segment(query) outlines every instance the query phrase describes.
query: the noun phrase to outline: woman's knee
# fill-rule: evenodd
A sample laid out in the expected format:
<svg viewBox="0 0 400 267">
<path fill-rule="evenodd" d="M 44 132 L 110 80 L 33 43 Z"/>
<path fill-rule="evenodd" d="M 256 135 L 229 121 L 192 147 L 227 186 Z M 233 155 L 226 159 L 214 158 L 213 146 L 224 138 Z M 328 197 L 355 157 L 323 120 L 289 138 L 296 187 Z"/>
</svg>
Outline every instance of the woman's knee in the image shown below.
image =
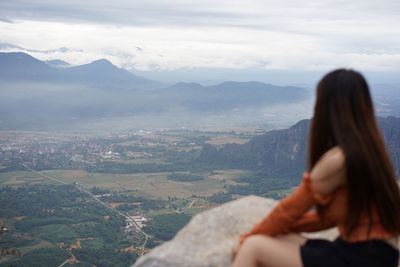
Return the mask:
<svg viewBox="0 0 400 267">
<path fill-rule="evenodd" d="M 244 242 L 241 248 L 242 251 L 242 249 L 246 251 L 253 253 L 251 254 L 256 254 L 260 251 L 264 252 L 265 254 L 266 248 L 269 246 L 267 245 L 273 243 L 271 242 L 273 238 L 274 237 L 271 237 L 263 235 L 255 235 L 248 237 Z"/>
<path fill-rule="evenodd" d="M 302 266 L 301 261 L 299 255 L 299 245 L 294 242 L 283 240 L 277 237 L 273 237 L 262 235 L 255 235 L 246 239 L 240 249 L 242 253 L 241 257 L 250 257 L 253 264 L 252 267 L 256 264 L 264 266 Z"/>
<path fill-rule="evenodd" d="M 299 245 L 303 245 L 307 240 L 307 238 L 299 234 L 291 233 L 292 234 L 283 235 L 276 237 L 278 239 L 283 241 L 292 242 Z"/>
</svg>

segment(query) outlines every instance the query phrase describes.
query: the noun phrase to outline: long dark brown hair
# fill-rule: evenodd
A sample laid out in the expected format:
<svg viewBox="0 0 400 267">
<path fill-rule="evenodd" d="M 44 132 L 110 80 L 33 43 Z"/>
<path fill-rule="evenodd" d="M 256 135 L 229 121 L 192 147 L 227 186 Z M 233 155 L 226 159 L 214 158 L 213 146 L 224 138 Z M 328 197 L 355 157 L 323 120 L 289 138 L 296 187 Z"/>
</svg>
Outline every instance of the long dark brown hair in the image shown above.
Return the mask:
<svg viewBox="0 0 400 267">
<path fill-rule="evenodd" d="M 376 121 L 373 104 L 368 85 L 363 76 L 355 70 L 339 69 L 329 73 L 321 79 L 317 87 L 317 94 L 313 117 L 310 126 L 308 162 L 309 172 L 323 154 L 331 148 L 338 145 L 345 154 L 345 160 L 348 194 L 347 221 L 345 226 L 347 235 L 350 235 L 357 225 L 362 216 L 366 215 L 369 220 L 370 230 L 372 222 L 372 204 L 375 204 L 383 226 L 387 231 L 400 234 L 400 191 L 397 183 L 393 166 Z M 323 215 L 323 207 L 318 207 L 319 212 Z"/>
</svg>

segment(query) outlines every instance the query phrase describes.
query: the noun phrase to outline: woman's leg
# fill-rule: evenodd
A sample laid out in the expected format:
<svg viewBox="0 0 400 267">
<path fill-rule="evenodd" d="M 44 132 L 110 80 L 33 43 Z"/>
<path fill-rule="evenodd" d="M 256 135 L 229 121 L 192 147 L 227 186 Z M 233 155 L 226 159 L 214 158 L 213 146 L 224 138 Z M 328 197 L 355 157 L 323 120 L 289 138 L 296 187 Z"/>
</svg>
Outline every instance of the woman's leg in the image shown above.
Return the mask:
<svg viewBox="0 0 400 267">
<path fill-rule="evenodd" d="M 291 233 L 293 234 L 284 235 L 276 237 L 274 237 L 282 240 L 286 240 L 292 242 L 293 242 L 300 245 L 304 244 L 307 240 L 307 238 L 299 234 Z"/>
<path fill-rule="evenodd" d="M 267 267 L 302 267 L 302 263 L 300 255 L 300 245 L 306 242 L 306 238 L 295 234 L 289 234 L 291 235 L 276 237 L 270 237 L 262 235 L 255 235 L 246 239 L 237 254 L 233 263 L 232 267 L 260 267 L 258 266 Z"/>
</svg>

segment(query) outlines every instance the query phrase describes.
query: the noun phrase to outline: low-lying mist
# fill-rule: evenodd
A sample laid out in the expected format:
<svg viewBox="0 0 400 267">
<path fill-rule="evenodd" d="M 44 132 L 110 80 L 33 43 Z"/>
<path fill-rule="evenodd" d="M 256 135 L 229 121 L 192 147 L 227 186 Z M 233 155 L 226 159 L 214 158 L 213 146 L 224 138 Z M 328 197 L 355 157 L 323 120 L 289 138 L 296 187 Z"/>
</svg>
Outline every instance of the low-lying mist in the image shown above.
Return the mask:
<svg viewBox="0 0 400 267">
<path fill-rule="evenodd" d="M 300 88 L 292 95 L 279 98 L 271 93 L 267 94 L 263 91 L 243 88 L 229 89 L 233 86 L 219 89 L 190 84 L 157 90 L 135 90 L 92 87 L 78 84 L 28 83 L 0 83 L 0 130 L 54 130 L 115 131 L 162 128 L 227 128 L 244 127 L 270 129 L 287 127 L 302 119 L 311 117 L 314 101 L 314 94 L 309 91 Z M 399 99 L 400 95 L 392 86 L 377 86 L 374 95 L 377 113 L 382 116 L 399 115 L 400 110 L 395 103 Z"/>
<path fill-rule="evenodd" d="M 167 128 L 188 127 L 192 128 L 244 126 L 251 127 L 278 123 L 282 124 L 294 122 L 298 119 L 309 116 L 310 104 L 309 97 L 293 97 L 285 101 L 258 97 L 257 93 L 252 97 L 250 89 L 246 102 L 244 97 L 220 93 L 212 95 L 207 92 L 199 92 L 167 89 L 159 90 L 120 90 L 116 91 L 111 88 L 95 88 L 87 86 L 68 84 L 69 85 L 44 83 L 2 83 L 0 93 L 0 129 L 6 130 L 25 129 L 29 130 L 72 129 L 77 130 L 81 129 L 88 130 L 105 129 L 109 130 L 120 129 Z"/>
</svg>

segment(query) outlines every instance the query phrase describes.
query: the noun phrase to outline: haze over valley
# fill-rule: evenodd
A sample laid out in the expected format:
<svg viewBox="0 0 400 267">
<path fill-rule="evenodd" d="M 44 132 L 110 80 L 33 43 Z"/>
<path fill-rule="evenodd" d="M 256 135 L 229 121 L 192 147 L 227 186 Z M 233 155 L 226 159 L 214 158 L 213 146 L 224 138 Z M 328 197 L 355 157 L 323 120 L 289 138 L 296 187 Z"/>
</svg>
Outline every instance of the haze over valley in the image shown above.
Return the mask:
<svg viewBox="0 0 400 267">
<path fill-rule="evenodd" d="M 299 120 L 311 117 L 315 87 L 281 86 L 255 81 L 240 82 L 224 81 L 214 85 L 204 85 L 193 82 L 178 82 L 174 84 L 168 84 L 144 78 L 114 65 L 108 60 L 100 59 L 84 65 L 72 66 L 65 62 L 61 66 L 52 64 L 58 60 L 43 62 L 23 52 L 0 53 L 0 65 L 2 69 L 0 76 L 0 102 L 1 106 L 0 129 L 7 130 L 90 130 L 130 130 L 185 127 L 194 129 L 215 127 L 219 128 L 252 127 L 267 129 L 287 127 Z M 390 115 L 397 116 L 400 112 L 397 102 L 400 98 L 396 84 L 372 84 L 372 91 L 376 97 L 375 102 L 378 115 L 386 116 Z"/>
</svg>

